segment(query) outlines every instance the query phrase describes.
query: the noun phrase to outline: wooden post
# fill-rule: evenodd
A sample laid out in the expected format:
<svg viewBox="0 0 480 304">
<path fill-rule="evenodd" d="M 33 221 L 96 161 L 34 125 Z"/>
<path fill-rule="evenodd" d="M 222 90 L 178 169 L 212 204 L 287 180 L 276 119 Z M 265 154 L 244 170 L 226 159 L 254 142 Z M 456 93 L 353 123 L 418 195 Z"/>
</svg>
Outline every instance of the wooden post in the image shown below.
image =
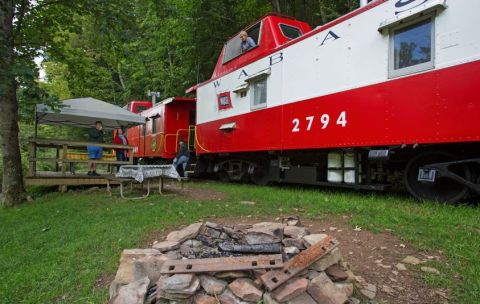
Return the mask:
<svg viewBox="0 0 480 304">
<path fill-rule="evenodd" d="M 59 161 L 58 161 L 60 158 L 60 151 L 58 146 L 56 149 L 56 157 L 57 161 L 55 163 L 55 171 L 58 172 L 59 170 Z"/>
<path fill-rule="evenodd" d="M 68 156 L 67 154 L 68 148 L 66 144 L 63 145 L 62 160 L 63 158 L 62 167 L 62 176 L 66 176 L 66 164 L 67 156 Z"/>
<path fill-rule="evenodd" d="M 29 143 L 29 158 L 34 159 L 36 158 L 36 154 L 35 152 L 36 148 L 34 140 Z M 29 163 L 29 169 L 28 176 L 31 177 L 35 176 L 35 168 L 36 160 L 30 160 Z"/>
</svg>

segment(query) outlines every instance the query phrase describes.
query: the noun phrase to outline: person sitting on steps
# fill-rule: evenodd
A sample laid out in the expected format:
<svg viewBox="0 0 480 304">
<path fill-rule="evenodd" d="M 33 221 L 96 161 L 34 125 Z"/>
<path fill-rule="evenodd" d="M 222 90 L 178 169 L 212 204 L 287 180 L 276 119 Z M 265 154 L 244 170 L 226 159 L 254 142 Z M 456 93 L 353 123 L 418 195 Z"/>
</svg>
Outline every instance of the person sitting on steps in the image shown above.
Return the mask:
<svg viewBox="0 0 480 304">
<path fill-rule="evenodd" d="M 187 177 L 187 173 L 186 172 L 187 166 L 190 156 L 189 150 L 187 145 L 183 139 L 180 139 L 177 154 L 174 160 L 173 161 L 173 165 L 179 174 L 183 177 Z M 181 164 L 182 166 L 183 172 L 179 172 L 178 168 Z"/>
</svg>

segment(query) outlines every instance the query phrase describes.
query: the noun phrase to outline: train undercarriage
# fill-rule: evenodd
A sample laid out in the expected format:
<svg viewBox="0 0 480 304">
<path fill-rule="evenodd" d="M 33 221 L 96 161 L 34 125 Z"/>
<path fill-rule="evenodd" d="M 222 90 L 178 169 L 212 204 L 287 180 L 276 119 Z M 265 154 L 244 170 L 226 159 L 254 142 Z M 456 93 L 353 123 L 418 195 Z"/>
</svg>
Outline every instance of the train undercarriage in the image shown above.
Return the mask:
<svg viewBox="0 0 480 304">
<path fill-rule="evenodd" d="M 398 146 L 368 148 L 332 149 L 292 151 L 278 151 L 246 153 L 230 153 L 200 156 L 196 162 L 195 174 L 214 173 L 223 181 L 249 181 L 259 185 L 265 185 L 276 183 L 302 184 L 320 186 L 330 186 L 357 189 L 378 190 L 406 190 L 419 200 L 430 200 L 444 202 L 458 202 L 480 194 L 480 143 L 461 144 Z"/>
</svg>

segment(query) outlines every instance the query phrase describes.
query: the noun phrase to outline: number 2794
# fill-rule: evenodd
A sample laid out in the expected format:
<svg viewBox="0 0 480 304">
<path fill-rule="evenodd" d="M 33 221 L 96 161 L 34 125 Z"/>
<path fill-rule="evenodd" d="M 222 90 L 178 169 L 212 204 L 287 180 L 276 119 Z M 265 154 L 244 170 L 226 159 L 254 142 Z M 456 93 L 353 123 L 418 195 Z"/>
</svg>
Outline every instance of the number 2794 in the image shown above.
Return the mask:
<svg viewBox="0 0 480 304">
<path fill-rule="evenodd" d="M 309 116 L 305 117 L 304 121 L 298 118 L 294 118 L 292 121 L 293 126 L 292 131 L 294 133 L 299 132 L 304 129 L 304 130 L 309 131 L 315 128 L 319 127 L 322 129 L 327 129 L 330 124 L 331 118 L 329 114 L 323 114 L 319 117 L 313 116 Z M 339 115 L 336 120 L 336 125 L 343 127 L 347 127 L 347 115 L 346 111 L 342 111 Z"/>
</svg>

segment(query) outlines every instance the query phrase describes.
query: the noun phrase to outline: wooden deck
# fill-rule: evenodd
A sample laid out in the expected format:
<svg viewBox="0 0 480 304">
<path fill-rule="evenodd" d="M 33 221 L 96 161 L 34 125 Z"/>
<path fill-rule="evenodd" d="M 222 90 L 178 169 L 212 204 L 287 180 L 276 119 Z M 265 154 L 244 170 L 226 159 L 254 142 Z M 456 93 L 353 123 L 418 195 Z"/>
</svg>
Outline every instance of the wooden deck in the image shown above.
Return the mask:
<svg viewBox="0 0 480 304">
<path fill-rule="evenodd" d="M 133 146 L 125 145 L 118 145 L 99 143 L 83 142 L 63 140 L 32 138 L 29 143 L 29 170 L 27 175 L 24 180 L 25 185 L 48 186 L 60 186 L 63 191 L 68 186 L 93 185 L 104 185 L 119 184 L 119 182 L 112 173 L 106 172 L 98 176 L 90 176 L 85 173 L 75 173 L 71 169 L 77 163 L 95 163 L 101 165 L 107 166 L 109 172 L 116 166 L 121 165 L 129 165 L 133 164 Z M 86 151 L 88 146 L 93 146 L 102 147 L 105 153 L 101 159 L 93 160 L 89 160 Z M 126 161 L 116 161 L 116 156 L 108 152 L 117 149 L 129 150 L 129 159 Z M 37 162 L 49 162 L 55 164 L 53 171 L 41 171 L 37 170 Z M 53 150 L 48 157 L 38 157 L 37 150 L 40 148 Z"/>
</svg>

